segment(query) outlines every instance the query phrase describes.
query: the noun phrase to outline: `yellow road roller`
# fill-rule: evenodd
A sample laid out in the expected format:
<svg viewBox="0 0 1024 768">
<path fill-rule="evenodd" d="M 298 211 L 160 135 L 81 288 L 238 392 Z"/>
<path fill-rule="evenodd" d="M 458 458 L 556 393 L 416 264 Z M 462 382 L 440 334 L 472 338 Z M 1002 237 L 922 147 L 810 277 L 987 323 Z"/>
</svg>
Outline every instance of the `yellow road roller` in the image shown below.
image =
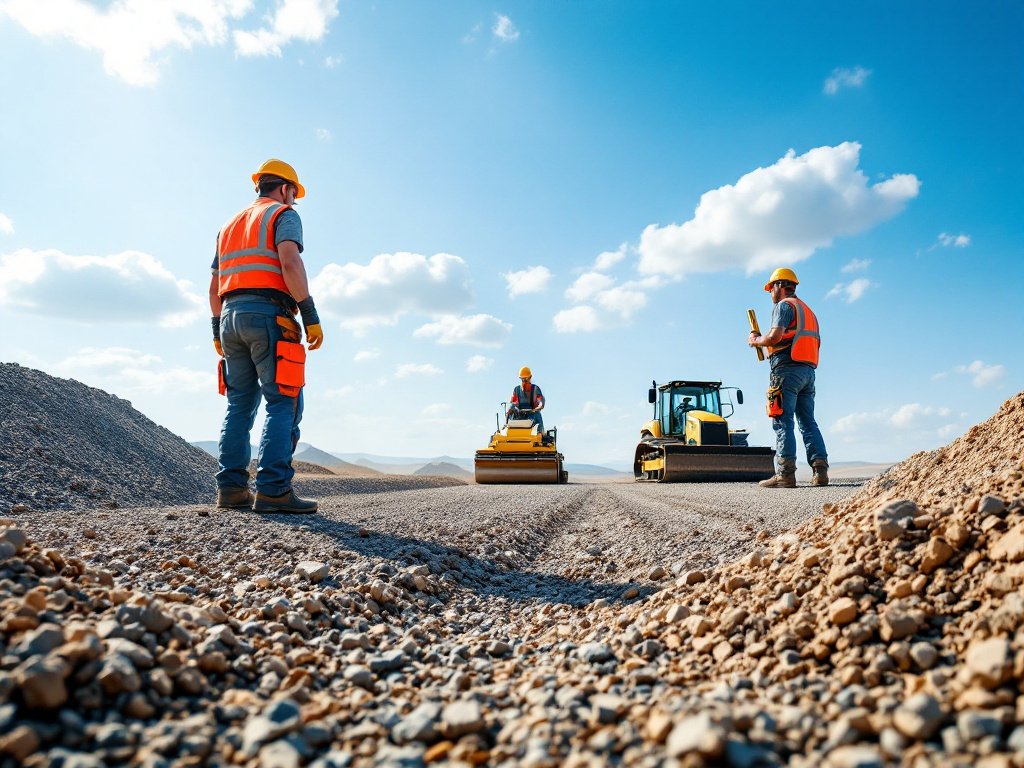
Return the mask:
<svg viewBox="0 0 1024 768">
<path fill-rule="evenodd" d="M 635 450 L 634 473 L 636 481 L 673 482 L 725 482 L 762 480 L 774 476 L 774 449 L 749 446 L 747 430 L 730 430 L 727 419 L 735 411 L 731 400 L 724 404 L 730 410 L 723 416 L 722 391 L 733 387 L 722 388 L 721 382 L 675 380 L 661 385 L 652 382 L 648 399 L 654 407 L 654 418 L 643 425 L 640 440 Z M 737 402 L 743 404 L 742 390 L 735 389 Z"/>
<path fill-rule="evenodd" d="M 475 455 L 475 481 L 480 484 L 544 484 L 567 483 L 569 473 L 563 468 L 564 458 L 556 449 L 557 428 L 542 432 L 530 417 L 531 409 L 513 409 L 507 413 L 505 427 L 501 427 L 496 416 L 496 428 L 487 447 L 477 451 Z M 506 404 L 502 403 L 503 411 Z"/>
</svg>

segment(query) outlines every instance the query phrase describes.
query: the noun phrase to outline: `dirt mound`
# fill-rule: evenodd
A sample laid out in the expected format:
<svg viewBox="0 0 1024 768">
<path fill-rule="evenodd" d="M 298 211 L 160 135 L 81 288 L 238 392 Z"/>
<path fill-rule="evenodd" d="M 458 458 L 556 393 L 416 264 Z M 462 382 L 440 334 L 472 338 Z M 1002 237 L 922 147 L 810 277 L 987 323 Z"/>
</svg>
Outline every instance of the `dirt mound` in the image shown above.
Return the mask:
<svg viewBox="0 0 1024 768">
<path fill-rule="evenodd" d="M 21 503 L 35 510 L 97 506 L 149 505 L 196 502 L 212 498 L 217 463 L 210 456 L 139 413 L 126 401 L 73 380 L 57 378 L 16 364 L 0 364 L 0 401 L 4 404 L 0 419 L 0 509 L 8 510 Z"/>
<path fill-rule="evenodd" d="M 415 476 L 438 476 L 451 477 L 463 480 L 468 480 L 473 478 L 473 473 L 449 462 L 431 462 L 419 468 L 412 473 Z"/>
</svg>

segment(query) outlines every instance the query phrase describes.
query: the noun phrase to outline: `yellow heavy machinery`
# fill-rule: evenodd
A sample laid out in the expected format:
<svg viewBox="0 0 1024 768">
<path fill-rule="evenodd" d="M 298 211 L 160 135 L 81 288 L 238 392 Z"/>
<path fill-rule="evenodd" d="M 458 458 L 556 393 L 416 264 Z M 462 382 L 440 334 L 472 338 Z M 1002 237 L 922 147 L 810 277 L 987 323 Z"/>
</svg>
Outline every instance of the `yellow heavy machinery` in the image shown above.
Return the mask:
<svg viewBox="0 0 1024 768">
<path fill-rule="evenodd" d="M 747 430 L 730 430 L 727 420 L 735 410 L 730 400 L 726 405 L 730 411 L 723 417 L 722 390 L 721 382 L 676 380 L 660 385 L 653 381 L 649 393 L 649 402 L 654 405 L 654 418 L 641 427 L 641 439 L 635 450 L 634 475 L 637 481 L 674 482 L 710 482 L 755 481 L 774 476 L 774 450 L 766 447 L 750 447 Z M 743 404 L 742 391 L 736 389 L 737 403 Z"/>
<path fill-rule="evenodd" d="M 558 452 L 556 443 L 557 428 L 542 433 L 529 417 L 532 411 L 514 409 L 508 414 L 504 428 L 496 423 L 497 429 L 492 436 L 488 447 L 478 450 L 475 455 L 475 481 L 481 484 L 523 484 L 566 483 L 569 474 L 563 469 L 564 457 Z M 506 404 L 502 403 L 503 411 Z"/>
</svg>

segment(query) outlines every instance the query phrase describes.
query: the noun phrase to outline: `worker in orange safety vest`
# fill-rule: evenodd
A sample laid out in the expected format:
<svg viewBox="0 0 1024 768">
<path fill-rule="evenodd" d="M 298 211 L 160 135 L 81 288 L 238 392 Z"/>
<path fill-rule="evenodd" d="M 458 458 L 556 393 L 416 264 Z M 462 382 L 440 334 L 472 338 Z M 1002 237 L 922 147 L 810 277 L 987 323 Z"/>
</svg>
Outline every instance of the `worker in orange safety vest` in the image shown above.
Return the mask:
<svg viewBox="0 0 1024 768">
<path fill-rule="evenodd" d="M 770 355 L 771 383 L 769 390 L 769 414 L 772 418 L 775 433 L 778 464 L 776 475 L 759 483 L 766 488 L 796 488 L 796 444 L 794 426 L 794 416 L 801 432 L 808 461 L 813 469 L 812 486 L 827 486 L 829 481 L 827 452 L 821 432 L 814 418 L 815 374 L 819 359 L 820 337 L 818 321 L 810 307 L 795 295 L 798 279 L 791 268 L 775 269 L 764 287 L 771 295 L 774 306 L 770 331 L 763 336 L 751 331 L 748 341 L 750 347 L 765 347 Z"/>
<path fill-rule="evenodd" d="M 220 436 L 217 506 L 224 508 L 252 508 L 255 512 L 314 513 L 319 508 L 316 501 L 299 498 L 292 488 L 292 458 L 299 439 L 299 425 L 302 415 L 306 348 L 301 344 L 302 330 L 295 317 L 300 314 L 310 351 L 320 348 L 324 336 L 310 290 L 302 257 L 303 246 L 301 220 L 293 205 L 306 194 L 292 165 L 271 158 L 251 176 L 258 198 L 232 217 L 218 233 L 209 292 L 215 352 L 221 357 L 219 375 L 221 392 L 227 396 L 227 409 Z M 249 489 L 250 435 L 261 398 L 266 401 L 266 418 L 258 454 L 255 498 Z"/>
</svg>

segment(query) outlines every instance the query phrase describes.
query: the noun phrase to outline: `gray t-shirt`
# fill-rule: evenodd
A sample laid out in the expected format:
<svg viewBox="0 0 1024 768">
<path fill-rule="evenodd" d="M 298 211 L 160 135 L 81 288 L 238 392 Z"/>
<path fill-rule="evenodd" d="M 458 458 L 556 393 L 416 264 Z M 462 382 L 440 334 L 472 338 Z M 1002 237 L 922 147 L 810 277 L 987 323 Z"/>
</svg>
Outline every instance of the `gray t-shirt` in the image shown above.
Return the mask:
<svg viewBox="0 0 1024 768">
<path fill-rule="evenodd" d="M 795 322 L 795 310 L 789 302 L 781 301 L 773 306 L 771 328 L 779 327 L 786 330 Z M 784 348 L 770 355 L 770 363 L 772 370 L 781 365 L 805 365 L 804 363 L 794 362 L 791 356 L 791 343 Z"/>
</svg>

